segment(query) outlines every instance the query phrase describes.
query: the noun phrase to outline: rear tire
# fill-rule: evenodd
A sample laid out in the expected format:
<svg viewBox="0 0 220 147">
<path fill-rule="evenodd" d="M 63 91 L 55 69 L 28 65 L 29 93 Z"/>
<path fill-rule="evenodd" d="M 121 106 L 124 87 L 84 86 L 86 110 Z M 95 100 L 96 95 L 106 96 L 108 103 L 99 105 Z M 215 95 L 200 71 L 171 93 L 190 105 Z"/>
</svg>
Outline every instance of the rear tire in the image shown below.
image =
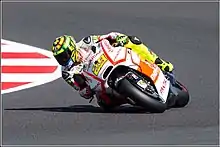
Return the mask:
<svg viewBox="0 0 220 147">
<path fill-rule="evenodd" d="M 166 110 L 167 106 L 166 104 L 159 101 L 151 97 L 150 97 L 137 88 L 133 85 L 125 78 L 121 80 L 120 80 L 117 87 L 117 91 L 121 94 L 130 98 L 137 103 L 137 105 L 144 107 L 147 111 L 155 113 L 162 113 Z"/>
</svg>

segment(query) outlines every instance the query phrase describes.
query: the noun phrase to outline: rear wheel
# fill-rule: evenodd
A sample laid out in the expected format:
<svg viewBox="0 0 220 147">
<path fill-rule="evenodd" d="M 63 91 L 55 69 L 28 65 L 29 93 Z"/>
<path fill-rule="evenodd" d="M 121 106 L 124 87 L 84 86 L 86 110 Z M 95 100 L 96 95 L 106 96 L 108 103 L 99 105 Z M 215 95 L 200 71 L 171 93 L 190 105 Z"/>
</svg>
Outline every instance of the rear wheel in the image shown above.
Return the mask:
<svg viewBox="0 0 220 147">
<path fill-rule="evenodd" d="M 147 95 L 132 84 L 128 79 L 124 78 L 118 82 L 117 91 L 121 94 L 128 97 L 134 101 L 138 105 L 143 107 L 148 110 L 146 111 L 157 113 L 161 113 L 165 111 L 167 107 L 166 104 L 160 101 L 155 98 L 151 97 Z"/>
</svg>

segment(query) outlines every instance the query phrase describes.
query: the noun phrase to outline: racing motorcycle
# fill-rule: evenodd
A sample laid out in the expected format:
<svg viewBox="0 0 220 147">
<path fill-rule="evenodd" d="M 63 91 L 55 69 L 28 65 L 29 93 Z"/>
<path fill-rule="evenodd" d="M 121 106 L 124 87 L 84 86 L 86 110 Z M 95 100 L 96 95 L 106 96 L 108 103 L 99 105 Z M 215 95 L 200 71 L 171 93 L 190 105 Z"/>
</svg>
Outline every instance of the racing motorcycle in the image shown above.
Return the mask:
<svg viewBox="0 0 220 147">
<path fill-rule="evenodd" d="M 139 55 L 130 49 L 121 46 L 113 47 L 108 40 L 104 39 L 96 44 L 92 47 L 94 54 L 90 60 L 89 64 L 83 68 L 83 74 L 87 80 L 87 82 L 92 90 L 97 97 L 100 92 L 106 91 L 104 92 L 115 95 L 115 97 L 122 96 L 129 104 L 142 107 L 150 112 L 161 113 L 170 108 L 175 107 L 183 107 L 188 104 L 189 100 L 189 94 L 187 89 L 178 81 L 176 79 L 174 85 L 169 81 L 169 77 L 155 64 L 153 64 L 141 59 Z"/>
</svg>

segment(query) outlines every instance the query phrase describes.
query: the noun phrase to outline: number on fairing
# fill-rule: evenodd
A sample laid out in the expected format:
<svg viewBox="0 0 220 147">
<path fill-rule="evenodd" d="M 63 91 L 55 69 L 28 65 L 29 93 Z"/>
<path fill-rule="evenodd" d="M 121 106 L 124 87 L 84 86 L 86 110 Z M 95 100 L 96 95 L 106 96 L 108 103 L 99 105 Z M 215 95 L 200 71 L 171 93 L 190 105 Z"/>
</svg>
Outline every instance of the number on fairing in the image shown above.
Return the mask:
<svg viewBox="0 0 220 147">
<path fill-rule="evenodd" d="M 95 61 L 95 63 L 92 68 L 92 72 L 96 75 L 98 75 L 100 71 L 103 66 L 107 61 L 108 60 L 105 56 L 104 54 L 102 55 L 101 55 L 99 59 Z"/>
</svg>

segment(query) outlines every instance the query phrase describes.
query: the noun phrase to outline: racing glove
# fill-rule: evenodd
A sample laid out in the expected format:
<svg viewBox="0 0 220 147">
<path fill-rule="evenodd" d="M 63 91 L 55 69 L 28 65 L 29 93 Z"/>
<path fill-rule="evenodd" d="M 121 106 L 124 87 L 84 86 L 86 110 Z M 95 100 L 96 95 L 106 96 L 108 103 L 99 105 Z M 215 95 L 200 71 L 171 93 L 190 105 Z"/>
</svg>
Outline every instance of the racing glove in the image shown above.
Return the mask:
<svg viewBox="0 0 220 147">
<path fill-rule="evenodd" d="M 62 76 L 65 81 L 70 84 L 72 84 L 74 81 L 73 77 L 75 76 L 73 75 L 80 74 L 81 74 L 83 70 L 84 65 L 83 64 L 79 64 L 75 66 L 74 66 L 70 69 L 66 70 L 62 70 Z"/>
<path fill-rule="evenodd" d="M 128 36 L 125 35 L 121 33 L 117 32 L 112 32 L 110 33 L 109 33 L 105 35 L 93 35 L 92 38 L 95 42 L 101 41 L 102 39 L 106 39 L 111 43 L 109 44 L 114 44 L 118 46 L 121 45 L 119 46 L 124 46 L 127 42 Z"/>
<path fill-rule="evenodd" d="M 84 66 L 84 64 L 80 64 L 78 65 L 73 67 L 69 70 L 62 71 L 62 76 L 65 81 L 77 91 L 79 91 L 80 96 L 84 97 L 84 98 L 88 99 L 93 97 L 93 93 L 86 81 L 85 77 L 81 74 Z"/>
<path fill-rule="evenodd" d="M 93 93 L 90 87 L 86 82 L 86 79 L 82 76 L 84 75 L 79 74 L 75 74 L 72 76 L 70 72 L 66 71 L 62 71 L 62 76 L 65 81 L 77 91 L 79 92 L 80 96 L 86 99 L 89 99 L 93 97 Z"/>
<path fill-rule="evenodd" d="M 80 90 L 80 87 L 77 82 L 75 82 L 72 74 L 68 71 L 62 71 L 62 78 L 72 87 L 77 91 Z"/>
<path fill-rule="evenodd" d="M 116 43 L 121 46 L 123 46 L 127 44 L 129 40 L 128 36 L 124 35 L 118 35 L 116 38 Z"/>
</svg>

